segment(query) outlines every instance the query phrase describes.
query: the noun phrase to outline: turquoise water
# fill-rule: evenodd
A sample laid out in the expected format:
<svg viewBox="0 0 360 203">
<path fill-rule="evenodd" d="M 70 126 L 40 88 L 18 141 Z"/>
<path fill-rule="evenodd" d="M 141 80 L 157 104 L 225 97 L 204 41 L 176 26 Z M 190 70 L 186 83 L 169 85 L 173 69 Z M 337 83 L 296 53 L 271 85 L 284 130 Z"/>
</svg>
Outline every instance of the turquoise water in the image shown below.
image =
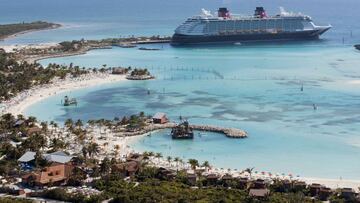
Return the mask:
<svg viewBox="0 0 360 203">
<path fill-rule="evenodd" d="M 134 144 L 135 149 L 161 152 L 166 155 L 207 160 L 219 167 L 241 169 L 254 166 L 258 171 L 268 171 L 331 178 L 339 177 L 360 179 L 360 101 L 360 86 L 349 82 L 360 79 L 360 53 L 354 50 L 351 45 L 360 41 L 359 13 L 360 0 L 349 0 L 342 2 L 335 0 L 308 0 L 298 1 L 276 0 L 238 1 L 188 0 L 154 0 L 150 1 L 138 0 L 127 1 L 123 0 L 65 0 L 59 1 L 37 0 L 0 0 L 0 23 L 42 20 L 61 23 L 65 26 L 59 29 L 29 33 L 0 42 L 0 44 L 27 44 L 43 42 L 54 42 L 77 39 L 97 39 L 133 35 L 171 35 L 176 26 L 192 15 L 199 13 L 201 7 L 214 11 L 221 6 L 229 7 L 234 13 L 251 14 L 256 6 L 264 6 L 270 15 L 276 13 L 280 5 L 291 11 L 300 11 L 311 16 L 319 24 L 330 24 L 334 27 L 323 36 L 321 41 L 302 43 L 247 44 L 240 46 L 210 46 L 179 48 L 173 48 L 166 45 L 151 45 L 164 49 L 160 51 L 142 51 L 135 49 L 114 48 L 110 50 L 97 50 L 81 56 L 42 60 L 43 65 L 52 62 L 68 64 L 72 62 L 78 65 L 90 67 L 128 65 L 148 68 L 158 78 L 152 81 L 122 82 L 74 91 L 66 94 L 79 99 L 79 106 L 66 108 L 59 104 L 65 94 L 51 97 L 32 106 L 27 110 L 27 114 L 36 116 L 43 120 L 53 120 L 61 122 L 68 118 L 95 119 L 104 117 L 109 118 L 137 113 L 141 111 L 151 114 L 161 111 L 166 112 L 173 121 L 181 115 L 187 117 L 191 123 L 202 123 L 241 128 L 249 132 L 249 138 L 240 140 L 229 139 L 221 135 L 206 133 L 195 137 L 194 141 L 174 141 L 169 138 L 168 132 L 164 131 L 145 138 Z M 315 112 L 312 104 L 316 104 L 318 108 Z M 304 92 L 299 91 L 303 84 Z M 151 94 L 147 95 L 149 89 Z"/>
<path fill-rule="evenodd" d="M 329 24 L 333 25 L 333 29 L 324 35 L 329 44 L 341 44 L 343 37 L 347 44 L 359 42 L 360 36 L 360 26 L 358 22 L 360 15 L 357 9 L 360 5 L 360 1 L 356 0 L 347 0 L 341 3 L 337 0 L 318 0 L 315 2 L 312 0 L 292 1 L 286 0 L 258 0 L 254 1 L 244 0 L 172 0 L 168 1 L 160 0 L 154 0 L 150 1 L 144 0 L 107 0 L 106 2 L 95 0 L 65 0 L 59 1 L 37 0 L 0 0 L 0 23 L 12 23 L 25 21 L 27 22 L 39 20 L 43 20 L 60 23 L 64 25 L 61 29 L 55 30 L 30 33 L 0 42 L 0 44 L 11 44 L 15 43 L 28 44 L 43 42 L 57 42 L 84 38 L 87 39 L 99 39 L 107 37 L 114 37 L 134 35 L 172 35 L 176 26 L 183 22 L 187 17 L 199 14 L 201 8 L 206 8 L 214 12 L 220 7 L 228 7 L 231 12 L 239 14 L 253 14 L 255 6 L 264 6 L 270 15 L 276 15 L 279 11 L 280 5 L 290 11 L 299 12 L 312 16 L 315 21 L 320 24 Z"/>
<path fill-rule="evenodd" d="M 251 166 L 260 171 L 281 172 L 328 178 L 353 178 L 360 179 L 360 162 L 358 158 L 360 154 L 360 92 L 359 85 L 349 83 L 360 78 L 358 66 L 360 60 L 359 53 L 349 46 L 325 46 L 320 42 L 282 44 L 250 44 L 239 46 L 209 46 L 176 48 L 166 45 L 150 45 L 164 49 L 159 51 L 143 51 L 136 49 L 127 49 L 117 48 L 92 51 L 85 55 L 44 60 L 40 62 L 45 65 L 50 62 L 65 64 L 73 63 L 81 66 L 96 67 L 106 64 L 110 66 L 129 65 L 148 68 L 158 79 L 150 81 L 129 81 L 71 92 L 71 96 L 79 99 L 80 107 L 63 108 L 59 103 L 64 94 L 52 97 L 32 106 L 26 113 L 38 117 L 43 120 L 65 121 L 66 117 L 88 119 L 103 117 L 110 118 L 117 116 L 129 115 L 141 111 L 151 114 L 161 111 L 167 113 L 171 120 L 177 120 L 180 114 L 192 123 L 201 124 L 210 124 L 240 128 L 249 132 L 249 138 L 237 140 L 227 138 L 222 135 L 208 133 L 197 135 L 194 141 L 172 141 L 167 130 L 142 139 L 134 145 L 135 149 L 160 152 L 167 155 L 198 159 L 202 161 L 207 160 L 217 167 L 242 169 Z M 317 110 L 313 110 L 313 104 L 317 104 Z M 305 91 L 299 91 L 303 84 Z M 147 95 L 149 89 L 151 94 Z"/>
</svg>

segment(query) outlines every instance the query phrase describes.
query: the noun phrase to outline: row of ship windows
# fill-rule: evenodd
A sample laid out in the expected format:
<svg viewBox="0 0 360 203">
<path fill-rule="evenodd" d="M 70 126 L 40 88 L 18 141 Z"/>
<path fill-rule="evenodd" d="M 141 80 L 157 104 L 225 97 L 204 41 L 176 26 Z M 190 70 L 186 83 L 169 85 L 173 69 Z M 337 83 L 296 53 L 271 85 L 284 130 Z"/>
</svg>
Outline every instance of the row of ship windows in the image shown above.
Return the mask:
<svg viewBox="0 0 360 203">
<path fill-rule="evenodd" d="M 204 27 L 204 31 L 209 31 L 207 32 L 222 30 L 247 30 L 260 29 L 258 30 L 267 29 L 274 29 L 291 30 L 304 29 L 304 25 L 301 21 L 293 22 L 282 21 L 264 22 L 258 21 L 260 22 L 251 22 L 231 23 L 215 23 L 206 24 Z"/>
</svg>

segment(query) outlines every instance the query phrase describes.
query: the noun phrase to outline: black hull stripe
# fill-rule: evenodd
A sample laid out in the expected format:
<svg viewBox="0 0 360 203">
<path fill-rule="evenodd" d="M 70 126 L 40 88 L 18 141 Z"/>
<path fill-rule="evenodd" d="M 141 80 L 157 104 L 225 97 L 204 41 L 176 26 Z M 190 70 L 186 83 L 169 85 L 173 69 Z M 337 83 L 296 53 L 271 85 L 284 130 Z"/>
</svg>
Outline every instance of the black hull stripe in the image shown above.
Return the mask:
<svg viewBox="0 0 360 203">
<path fill-rule="evenodd" d="M 318 37 L 327 30 L 321 30 L 319 33 L 319 30 L 313 30 L 311 31 L 296 32 L 286 33 L 278 33 L 274 34 L 270 33 L 249 34 L 229 35 L 222 35 L 204 36 L 188 35 L 184 35 L 174 34 L 172 38 L 172 45 L 192 44 L 205 43 L 228 42 L 233 42 L 256 41 L 265 41 L 288 40 L 296 40 L 315 39 L 320 38 Z"/>
</svg>

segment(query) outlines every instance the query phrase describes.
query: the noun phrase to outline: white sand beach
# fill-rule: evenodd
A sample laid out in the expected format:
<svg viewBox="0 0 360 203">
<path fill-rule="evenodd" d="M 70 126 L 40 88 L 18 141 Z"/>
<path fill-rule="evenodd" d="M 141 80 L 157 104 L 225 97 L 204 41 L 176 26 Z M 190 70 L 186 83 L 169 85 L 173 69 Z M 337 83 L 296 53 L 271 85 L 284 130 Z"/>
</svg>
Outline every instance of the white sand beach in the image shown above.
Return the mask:
<svg viewBox="0 0 360 203">
<path fill-rule="evenodd" d="M 16 50 L 25 49 L 46 49 L 52 47 L 60 45 L 58 43 L 54 43 L 48 42 L 50 43 L 46 43 L 30 44 L 20 44 L 4 45 L 0 45 L 0 49 L 4 49 L 6 53 L 12 53 L 16 51 Z"/>
<path fill-rule="evenodd" d="M 2 103 L 3 105 L 0 113 L 12 113 L 13 115 L 24 114 L 25 110 L 30 106 L 50 96 L 65 92 L 70 91 L 77 89 L 89 87 L 99 85 L 116 82 L 122 81 L 126 80 L 125 75 L 115 75 L 107 73 L 88 73 L 90 74 L 83 75 L 76 78 L 72 78 L 68 77 L 65 79 L 54 79 L 52 83 L 50 84 L 39 86 L 34 87 L 19 94 L 15 97 L 9 100 Z"/>
</svg>

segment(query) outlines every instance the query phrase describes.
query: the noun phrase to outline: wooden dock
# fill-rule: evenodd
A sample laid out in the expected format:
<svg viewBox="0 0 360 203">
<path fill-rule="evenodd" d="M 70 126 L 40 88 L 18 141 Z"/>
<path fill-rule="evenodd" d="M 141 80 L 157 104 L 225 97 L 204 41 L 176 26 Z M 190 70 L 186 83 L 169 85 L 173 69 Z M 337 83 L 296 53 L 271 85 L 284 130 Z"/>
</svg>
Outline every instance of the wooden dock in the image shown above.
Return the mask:
<svg viewBox="0 0 360 203">
<path fill-rule="evenodd" d="M 132 42 L 132 44 L 150 44 L 165 43 L 170 43 L 171 41 L 172 40 L 164 39 L 162 40 L 145 40 Z"/>
<path fill-rule="evenodd" d="M 212 132 L 224 134 L 226 137 L 233 138 L 246 138 L 248 133 L 240 129 L 234 128 L 228 128 L 215 126 L 209 125 L 190 125 L 190 126 L 193 130 L 202 131 Z M 142 130 L 134 132 L 126 132 L 122 134 L 125 136 L 135 136 L 145 134 L 154 131 L 164 129 L 170 129 L 176 126 L 178 124 L 174 123 L 168 123 L 164 124 L 151 124 L 147 126 Z"/>
</svg>

